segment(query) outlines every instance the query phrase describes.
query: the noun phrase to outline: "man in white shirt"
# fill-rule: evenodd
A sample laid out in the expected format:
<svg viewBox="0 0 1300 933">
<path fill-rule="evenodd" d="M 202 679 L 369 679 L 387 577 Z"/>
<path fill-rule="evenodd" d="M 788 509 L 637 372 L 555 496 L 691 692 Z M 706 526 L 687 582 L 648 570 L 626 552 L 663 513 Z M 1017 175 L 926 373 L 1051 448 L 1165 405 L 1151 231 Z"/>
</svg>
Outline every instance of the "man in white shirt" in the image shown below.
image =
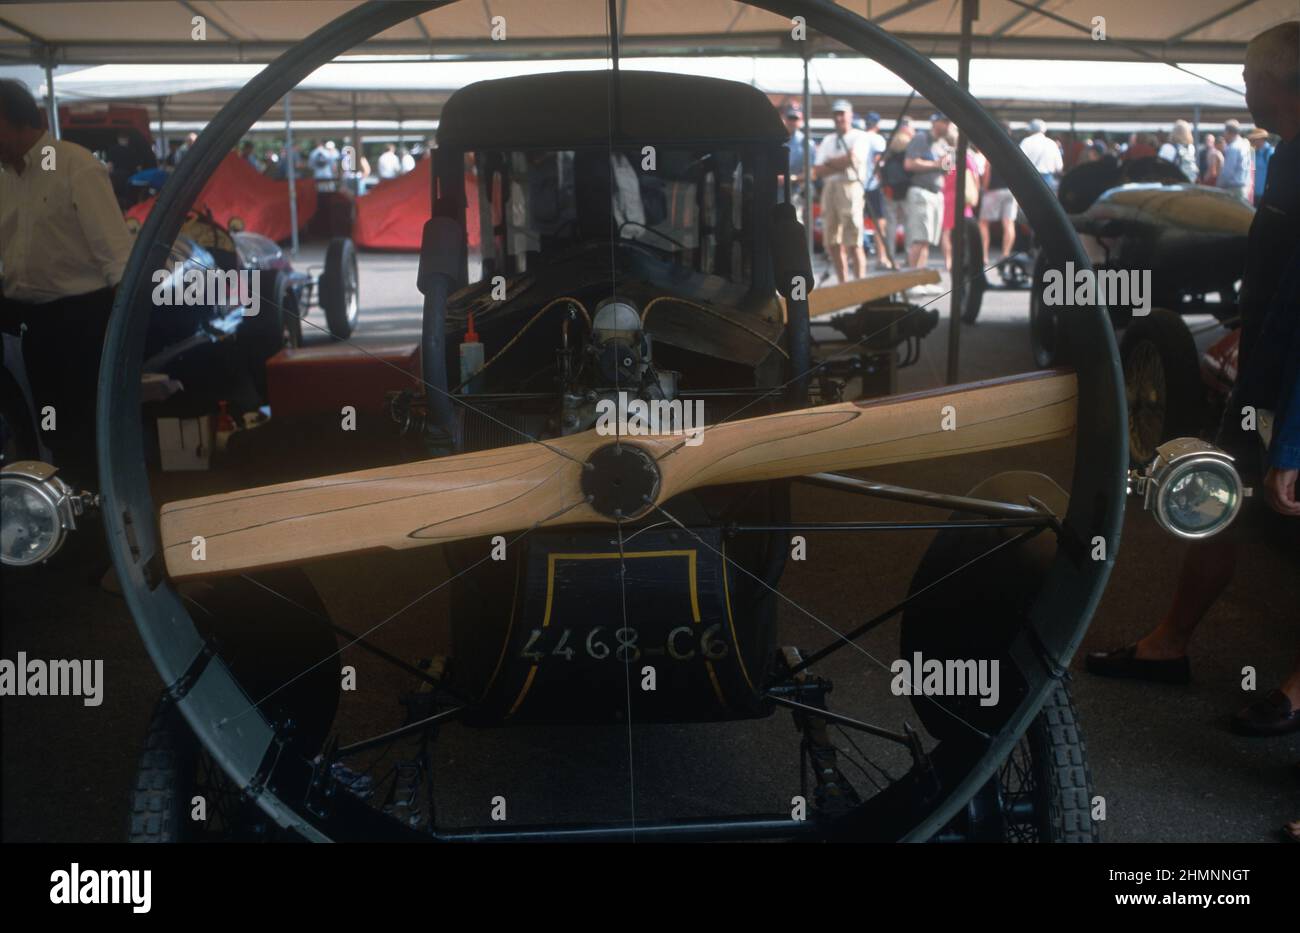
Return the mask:
<svg viewBox="0 0 1300 933">
<path fill-rule="evenodd" d="M 115 289 L 133 244 L 112 189 L 107 168 L 86 149 L 66 141 L 56 141 L 44 129 L 39 108 L 24 84 L 0 79 L 0 287 L 0 320 L 6 333 L 22 337 L 23 358 L 43 440 L 72 484 L 94 485 L 94 412 L 99 360 Z"/>
<path fill-rule="evenodd" d="M 841 99 L 833 104 L 834 131 L 822 140 L 816 150 L 813 177 L 822 181 L 821 214 L 824 246 L 833 263 L 839 282 L 847 282 L 848 257 L 852 252 L 856 278 L 863 278 L 866 273 L 866 255 L 863 247 L 865 198 L 869 152 L 867 134 L 852 127 L 853 111 L 850 103 Z"/>
<path fill-rule="evenodd" d="M 390 180 L 397 177 L 401 172 L 401 161 L 397 154 L 395 144 L 386 144 L 385 151 L 377 158 L 377 172 L 380 180 Z"/>
<path fill-rule="evenodd" d="M 1223 135 L 1224 145 L 1222 166 L 1216 182 L 1217 187 L 1230 191 L 1244 200 L 1249 200 L 1249 193 L 1253 185 L 1253 172 L 1254 154 L 1249 142 L 1241 133 L 1238 121 L 1231 119 L 1226 122 Z"/>
<path fill-rule="evenodd" d="M 1041 119 L 1034 119 L 1029 124 L 1030 134 L 1021 141 L 1021 150 L 1051 190 L 1056 192 L 1059 174 L 1063 171 L 1063 158 L 1057 143 L 1045 135 L 1046 125 Z"/>
<path fill-rule="evenodd" d="M 400 158 L 401 173 L 405 174 L 414 170 L 415 166 L 415 160 L 408 148 L 402 147 L 399 154 Z"/>
</svg>

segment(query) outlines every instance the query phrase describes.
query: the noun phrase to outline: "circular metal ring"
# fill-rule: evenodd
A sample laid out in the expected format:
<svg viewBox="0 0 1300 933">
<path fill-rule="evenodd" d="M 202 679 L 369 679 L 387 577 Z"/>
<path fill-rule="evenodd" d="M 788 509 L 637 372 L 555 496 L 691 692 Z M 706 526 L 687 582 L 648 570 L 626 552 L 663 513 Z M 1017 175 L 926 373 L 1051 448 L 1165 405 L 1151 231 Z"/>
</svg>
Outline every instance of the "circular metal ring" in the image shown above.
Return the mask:
<svg viewBox="0 0 1300 933">
<path fill-rule="evenodd" d="M 150 656 L 167 685 L 180 683 L 206 651 L 180 597 L 160 571 L 157 517 L 141 452 L 144 448 L 139 379 L 150 308 L 147 300 L 150 272 L 161 265 L 203 183 L 253 122 L 316 68 L 360 42 L 414 16 L 457 1 L 402 2 L 375 0 L 348 12 L 287 51 L 233 97 L 207 127 L 160 196 L 138 237 L 117 293 L 102 360 L 97 405 L 97 448 L 107 536 L 124 594 Z M 1103 591 L 1118 550 L 1128 460 L 1125 398 L 1115 338 L 1104 311 L 1078 308 L 1069 321 L 1071 343 L 1081 364 L 1074 469 L 1069 510 L 1062 529 L 1063 541 L 1016 652 L 1030 686 L 1019 707 L 986 746 L 966 776 L 945 789 L 944 799 L 902 837 L 909 840 L 927 839 L 952 818 L 1005 759 L 1061 675 L 1080 642 Z M 828 0 L 739 0 L 782 16 L 803 16 L 808 27 L 836 39 L 893 71 L 944 112 L 999 166 L 1052 261 L 1074 261 L 1076 269 L 1092 267 L 1063 210 L 1015 144 L 969 94 L 924 56 L 857 14 Z M 280 824 L 311 839 L 324 840 L 343 828 L 292 807 L 263 785 L 263 762 L 278 744 L 270 726 L 248 703 L 237 682 L 217 656 L 178 703 L 185 718 L 217 762 L 239 784 L 259 788 L 258 805 Z M 1090 561 L 1085 543 L 1100 537 L 1106 541 L 1105 560 Z M 231 719 L 240 708 L 238 729 Z"/>
</svg>

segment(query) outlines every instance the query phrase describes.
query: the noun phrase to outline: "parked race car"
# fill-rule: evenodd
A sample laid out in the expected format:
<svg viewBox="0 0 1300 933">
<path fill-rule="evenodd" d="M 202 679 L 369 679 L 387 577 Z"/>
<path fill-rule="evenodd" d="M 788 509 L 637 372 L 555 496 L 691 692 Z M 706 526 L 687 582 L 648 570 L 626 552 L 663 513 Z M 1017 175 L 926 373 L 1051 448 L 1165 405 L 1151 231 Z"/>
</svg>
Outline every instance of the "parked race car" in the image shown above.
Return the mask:
<svg viewBox="0 0 1300 933">
<path fill-rule="evenodd" d="M 235 417 L 268 404 L 266 362 L 282 350 L 302 344 L 304 324 L 339 341 L 351 335 L 359 314 L 357 259 L 350 239 L 337 237 L 328 244 L 323 270 L 296 271 L 282 249 L 272 240 L 251 232 L 230 232 L 206 213 L 190 213 L 152 287 L 162 293 L 184 294 L 186 282 L 196 274 L 258 271 L 256 315 L 232 292 L 223 303 L 174 303 L 156 308 L 150 317 L 143 368 L 145 400 L 161 404 L 151 412 L 189 418 L 214 413 L 223 401 Z M 41 456 L 35 416 L 18 360 L 7 346 L 5 375 L 0 383 L 0 435 L 5 463 Z M 314 324 L 308 315 L 319 305 L 326 323 Z"/>
<path fill-rule="evenodd" d="M 1071 218 L 1102 282 L 1105 276 L 1120 276 L 1130 300 L 1112 303 L 1107 311 L 1119 331 L 1129 410 L 1130 452 L 1134 463 L 1149 463 L 1160 443 L 1173 437 L 1198 433 L 1204 421 L 1195 342 L 1184 315 L 1210 315 L 1220 324 L 1233 322 L 1237 315 L 1236 300 L 1254 208 L 1227 191 L 1188 184 L 1131 183 L 1108 189 Z M 1050 307 L 1044 299 L 1047 269 L 1063 270 L 1042 251 L 1036 261 L 1030 308 L 1030 332 L 1034 359 L 1040 366 L 1072 361 L 1068 332 L 1069 307 Z M 1062 200 L 1072 204 L 1087 203 L 1087 193 L 1062 182 Z"/>
<path fill-rule="evenodd" d="M 240 305 L 169 308 L 154 315 L 148 345 L 145 372 L 162 372 L 187 384 L 206 387 L 193 404 L 210 412 L 213 391 L 226 398 L 232 394 L 229 380 L 236 371 L 251 377 L 258 391 L 254 397 L 259 405 L 265 402 L 265 362 L 285 347 L 297 347 L 303 342 L 304 324 L 343 340 L 353 332 L 359 312 L 357 259 L 350 239 L 337 237 L 328 244 L 323 270 L 296 271 L 280 246 L 265 236 L 245 231 L 231 231 L 218 224 L 210 214 L 194 214 L 184 227 L 172 250 L 171 275 L 175 277 L 209 270 L 259 272 L 259 311 L 252 316 Z M 238 369 L 232 369 L 229 360 L 212 364 L 219 355 L 209 349 L 232 339 Z M 309 312 L 318 305 L 323 309 L 326 327 L 309 323 Z M 162 283 L 157 287 L 166 290 L 171 283 Z"/>
</svg>

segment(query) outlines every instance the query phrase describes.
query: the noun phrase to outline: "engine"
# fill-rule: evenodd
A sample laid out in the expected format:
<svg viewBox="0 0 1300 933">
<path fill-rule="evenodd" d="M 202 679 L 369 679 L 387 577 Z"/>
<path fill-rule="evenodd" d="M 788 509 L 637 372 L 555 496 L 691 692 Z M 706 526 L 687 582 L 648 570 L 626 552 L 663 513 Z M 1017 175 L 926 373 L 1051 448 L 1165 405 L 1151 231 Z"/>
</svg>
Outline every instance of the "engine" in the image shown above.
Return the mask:
<svg viewBox="0 0 1300 933">
<path fill-rule="evenodd" d="M 563 384 L 559 421 L 562 434 L 578 433 L 599 426 L 602 414 L 626 415 L 629 409 L 640 410 L 632 402 L 650 403 L 675 401 L 678 393 L 679 373 L 657 368 L 652 361 L 652 337 L 644 328 L 640 312 L 631 301 L 609 297 L 598 305 L 592 318 L 589 334 L 579 346 L 569 347 L 566 327 L 564 343 L 559 352 L 559 372 Z M 658 425 L 661 430 L 679 428 L 681 424 Z M 665 410 L 681 412 L 679 407 Z"/>
</svg>

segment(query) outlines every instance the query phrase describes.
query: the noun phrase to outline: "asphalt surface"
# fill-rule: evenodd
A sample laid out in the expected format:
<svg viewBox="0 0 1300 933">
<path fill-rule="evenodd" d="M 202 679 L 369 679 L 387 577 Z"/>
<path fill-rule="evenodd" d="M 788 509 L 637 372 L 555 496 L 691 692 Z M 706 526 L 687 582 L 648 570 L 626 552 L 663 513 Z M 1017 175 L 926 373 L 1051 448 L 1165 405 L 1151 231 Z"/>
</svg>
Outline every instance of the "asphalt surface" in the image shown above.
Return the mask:
<svg viewBox="0 0 1300 933">
<path fill-rule="evenodd" d="M 1277 825 L 1300 814 L 1300 734 L 1272 739 L 1243 739 L 1228 732 L 1228 715 L 1256 695 L 1242 690 L 1242 667 L 1255 666 L 1260 690 L 1270 689 L 1285 675 L 1300 645 L 1300 579 L 1295 558 L 1253 543 L 1242 547 L 1237 578 L 1203 625 L 1193 649 L 1193 683 L 1186 688 L 1108 681 L 1081 672 L 1082 652 L 1130 643 L 1150 627 L 1167 606 L 1183 550 L 1137 508 L 1129 508 L 1115 572 L 1072 670 L 1071 691 L 1078 707 L 1094 781 L 1107 806 L 1101 837 L 1108 841 L 1271 841 Z M 123 602 L 97 585 L 103 563 L 89 531 L 47 567 L 3 573 L 3 658 L 103 658 L 106 686 L 104 704 L 88 709 L 76 698 L 7 698 L 0 703 L 3 841 L 113 841 L 123 838 L 126 805 L 151 708 L 161 686 Z M 616 725 L 481 730 L 452 725 L 443 730 L 435 757 L 438 818 L 449 825 L 485 824 L 492 796 L 507 798 L 511 822 L 706 816 L 737 810 L 781 812 L 798 789 L 798 740 L 786 713 L 765 720 L 688 726 Z M 780 612 L 780 643 L 819 646 L 828 638 L 823 624 L 842 630 L 902 597 L 931 533 L 905 532 L 882 540 L 836 534 L 810 538 L 808 561 L 792 565 L 782 586 L 790 601 Z M 446 576 L 437 549 L 322 562 L 309 571 L 334 621 L 354 630 L 370 629 Z M 875 470 L 872 479 L 960 494 L 988 475 L 1009 469 L 1042 471 L 1068 489 L 1073 452 L 1069 441 Z M 883 724 L 913 717 L 905 701 L 889 693 L 886 666 L 897 654 L 897 626 L 887 624 L 861 641 L 862 652 L 840 651 L 819 670 L 835 682 L 834 705 Z M 362 314 L 357 341 L 373 345 L 418 337 L 420 309 L 413 256 L 362 255 Z M 978 325 L 962 327 L 960 378 L 970 380 L 1030 370 L 1026 293 L 991 292 Z M 343 659 L 357 668 L 358 690 L 344 695 L 337 726 L 352 738 L 400 724 L 390 688 L 401 675 L 371 656 L 351 649 Z M 157 501 L 307 473 L 317 461 L 311 438 L 288 430 L 278 443 L 285 456 L 258 475 L 168 474 L 157 477 Z M 407 660 L 445 652 L 449 639 L 445 593 L 436 593 L 375 631 L 375 642 Z M 848 505 L 833 493 L 803 488 L 796 493 L 795 512 L 810 520 L 885 519 L 917 514 L 904 505 L 864 499 Z M 921 361 L 900 376 L 902 390 L 943 384 L 948 327 L 944 322 L 925 342 Z M 896 749 L 872 745 L 865 750 L 872 763 L 897 776 L 907 765 Z M 382 450 L 354 451 L 356 462 L 331 461 L 329 473 L 384 456 Z M 319 247 L 307 246 L 298 263 L 319 261 Z"/>
</svg>

